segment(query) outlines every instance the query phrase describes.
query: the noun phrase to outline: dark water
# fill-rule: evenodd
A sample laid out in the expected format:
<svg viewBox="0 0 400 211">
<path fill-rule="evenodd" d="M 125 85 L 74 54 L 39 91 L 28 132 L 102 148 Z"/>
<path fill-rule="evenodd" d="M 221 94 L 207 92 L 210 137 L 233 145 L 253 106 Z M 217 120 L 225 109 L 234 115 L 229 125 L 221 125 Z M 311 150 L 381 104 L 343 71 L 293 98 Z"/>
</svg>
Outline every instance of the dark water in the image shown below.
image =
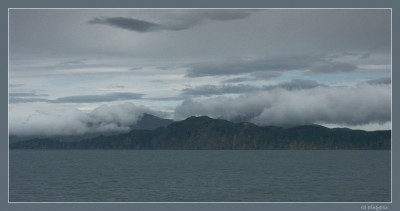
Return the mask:
<svg viewBox="0 0 400 211">
<path fill-rule="evenodd" d="M 285 151 L 206 151 L 122 150 L 10 150 L 10 202 L 24 201 L 49 202 L 126 202 L 164 202 L 168 201 L 177 202 L 223 202 L 237 202 L 241 201 L 252 202 L 353 202 L 378 202 L 391 201 L 390 151 Z"/>
</svg>

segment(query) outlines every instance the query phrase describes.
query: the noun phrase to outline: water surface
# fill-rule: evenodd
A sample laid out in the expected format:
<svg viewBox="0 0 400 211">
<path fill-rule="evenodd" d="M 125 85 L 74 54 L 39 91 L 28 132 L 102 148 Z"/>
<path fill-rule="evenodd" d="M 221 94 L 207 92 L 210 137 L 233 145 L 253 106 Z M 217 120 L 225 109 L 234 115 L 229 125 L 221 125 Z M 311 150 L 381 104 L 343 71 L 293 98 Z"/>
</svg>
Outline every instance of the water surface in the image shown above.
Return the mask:
<svg viewBox="0 0 400 211">
<path fill-rule="evenodd" d="M 46 150 L 10 150 L 10 202 L 17 202 L 208 202 L 372 202 L 390 202 L 391 182 L 390 151 L 340 150 L 235 150 Z"/>
</svg>

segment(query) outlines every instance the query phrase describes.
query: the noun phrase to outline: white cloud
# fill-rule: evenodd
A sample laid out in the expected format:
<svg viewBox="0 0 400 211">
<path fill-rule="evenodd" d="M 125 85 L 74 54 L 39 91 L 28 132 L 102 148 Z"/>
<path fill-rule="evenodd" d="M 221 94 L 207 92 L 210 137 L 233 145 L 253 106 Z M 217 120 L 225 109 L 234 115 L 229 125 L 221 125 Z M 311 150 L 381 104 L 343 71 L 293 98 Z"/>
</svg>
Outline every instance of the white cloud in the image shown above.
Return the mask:
<svg viewBox="0 0 400 211">
<path fill-rule="evenodd" d="M 41 104 L 38 110 L 39 104 L 32 110 L 28 109 L 23 112 L 22 105 L 13 109 L 10 109 L 10 135 L 79 135 L 88 133 L 107 132 L 126 132 L 130 130 L 130 126 L 134 125 L 144 113 L 155 114 L 155 115 L 164 116 L 163 112 L 159 112 L 143 106 L 137 106 L 131 103 L 122 103 L 124 104 L 112 105 L 103 105 L 90 112 L 84 112 L 75 108 L 66 106 L 65 107 L 61 106 L 57 107 Z"/>
<path fill-rule="evenodd" d="M 272 90 L 243 94 L 238 97 L 218 97 L 197 101 L 187 100 L 175 109 L 175 119 L 182 119 L 194 115 L 206 115 L 217 118 L 221 118 L 229 120 L 247 120 L 262 125 L 298 125 L 316 123 L 325 123 L 355 125 L 359 125 L 373 123 L 383 123 L 391 121 L 391 87 L 387 85 L 376 85 L 362 84 L 355 87 L 317 87 L 312 89 L 298 90 L 287 90 L 278 88 Z"/>
</svg>

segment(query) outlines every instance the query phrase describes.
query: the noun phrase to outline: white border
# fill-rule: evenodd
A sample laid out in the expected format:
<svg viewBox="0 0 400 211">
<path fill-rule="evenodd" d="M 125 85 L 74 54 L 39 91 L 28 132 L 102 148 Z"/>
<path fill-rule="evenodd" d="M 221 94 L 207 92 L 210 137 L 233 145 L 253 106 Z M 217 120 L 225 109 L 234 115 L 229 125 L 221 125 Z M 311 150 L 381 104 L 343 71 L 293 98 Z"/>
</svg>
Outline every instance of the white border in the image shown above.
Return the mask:
<svg viewBox="0 0 400 211">
<path fill-rule="evenodd" d="M 392 42 L 393 36 L 393 29 L 392 25 L 393 21 L 392 17 L 393 13 L 391 8 L 390 10 L 391 18 L 390 16 L 391 22 L 391 31 L 390 35 L 391 39 L 391 50 L 390 48 L 391 56 L 391 79 L 392 83 L 391 88 L 391 202 L 393 202 L 393 157 L 392 159 L 393 151 L 393 45 L 392 47 L 393 41 Z"/>
<path fill-rule="evenodd" d="M 8 83 L 7 92 L 9 93 L 9 47 L 9 37 L 10 32 L 9 28 L 10 24 L 10 10 L 169 10 L 173 9 L 188 10 L 219 10 L 223 9 L 236 10 L 250 9 L 269 10 L 390 10 L 391 33 L 390 31 L 391 47 L 390 51 L 391 53 L 391 80 L 393 85 L 393 46 L 393 21 L 392 17 L 393 13 L 393 8 L 8 8 L 8 60 L 7 64 L 8 68 Z M 158 204 L 162 203 L 169 204 L 173 203 L 182 204 L 190 204 L 195 203 L 202 204 L 206 203 L 208 204 L 212 203 L 219 204 L 233 204 L 253 204 L 257 203 L 262 204 L 268 203 L 275 204 L 279 203 L 284 204 L 284 203 L 291 204 L 310 204 L 314 203 L 321 204 L 332 204 L 336 203 L 349 204 L 393 204 L 393 133 L 393 86 L 391 86 L 391 201 L 389 202 L 10 202 L 10 197 L 9 190 L 10 192 L 9 177 L 9 147 L 7 148 L 8 154 L 8 182 L 7 186 L 8 196 L 8 204 L 28 204 L 30 203 L 35 204 L 44 203 L 57 204 L 62 203 L 66 204 L 75 203 L 81 204 L 104 203 L 124 203 L 128 204 L 133 203 L 152 204 Z M 8 147 L 9 143 L 9 95 L 7 99 L 8 103 L 8 115 L 7 113 L 8 121 Z"/>
<path fill-rule="evenodd" d="M 9 181 L 10 176 L 9 175 L 10 170 L 9 169 L 9 144 L 10 146 L 9 139 L 9 119 L 10 121 L 9 114 L 10 116 L 9 107 L 10 107 L 9 100 L 9 87 L 10 83 L 9 76 L 9 70 L 10 62 L 9 57 L 10 59 L 9 46 L 9 35 L 10 31 L 9 29 L 10 23 L 9 25 L 10 15 L 10 9 L 8 9 L 8 21 L 7 28 L 8 32 L 7 39 L 8 43 L 7 44 L 8 49 L 7 60 L 7 67 L 8 71 L 7 82 L 7 94 L 8 92 L 7 100 L 8 104 L 7 105 L 7 120 L 8 124 L 7 126 L 8 130 L 7 133 L 7 137 L 8 143 L 7 141 L 8 146 L 7 151 L 7 174 L 8 172 L 7 181 L 8 181 L 7 186 L 8 195 L 7 196 L 8 203 L 10 203 L 10 196 L 9 192 L 10 188 Z"/>
</svg>

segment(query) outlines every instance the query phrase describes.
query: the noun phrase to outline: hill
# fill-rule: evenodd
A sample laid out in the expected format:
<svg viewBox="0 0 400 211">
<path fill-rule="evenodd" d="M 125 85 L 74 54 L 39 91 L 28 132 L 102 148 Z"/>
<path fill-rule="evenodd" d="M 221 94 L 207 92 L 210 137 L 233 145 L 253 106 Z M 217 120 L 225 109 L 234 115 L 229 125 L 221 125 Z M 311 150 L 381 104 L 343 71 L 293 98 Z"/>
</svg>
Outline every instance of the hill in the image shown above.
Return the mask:
<svg viewBox="0 0 400 211">
<path fill-rule="evenodd" d="M 200 117 L 191 117 L 182 121 L 174 122 L 165 127 L 159 127 L 153 130 L 143 130 L 133 129 L 129 133 L 106 136 L 102 135 L 94 138 L 85 139 L 77 142 L 64 142 L 55 139 L 51 140 L 47 139 L 34 139 L 10 144 L 10 149 L 210 149 L 214 150 L 219 149 L 248 150 L 246 149 L 348 149 L 379 150 L 387 150 L 391 148 L 391 131 L 371 131 L 353 130 L 345 128 L 338 128 L 332 129 L 317 125 L 308 125 L 289 128 L 284 128 L 272 126 L 264 127 L 260 127 L 251 123 L 233 123 L 225 120 L 215 119 L 204 116 Z"/>
</svg>

